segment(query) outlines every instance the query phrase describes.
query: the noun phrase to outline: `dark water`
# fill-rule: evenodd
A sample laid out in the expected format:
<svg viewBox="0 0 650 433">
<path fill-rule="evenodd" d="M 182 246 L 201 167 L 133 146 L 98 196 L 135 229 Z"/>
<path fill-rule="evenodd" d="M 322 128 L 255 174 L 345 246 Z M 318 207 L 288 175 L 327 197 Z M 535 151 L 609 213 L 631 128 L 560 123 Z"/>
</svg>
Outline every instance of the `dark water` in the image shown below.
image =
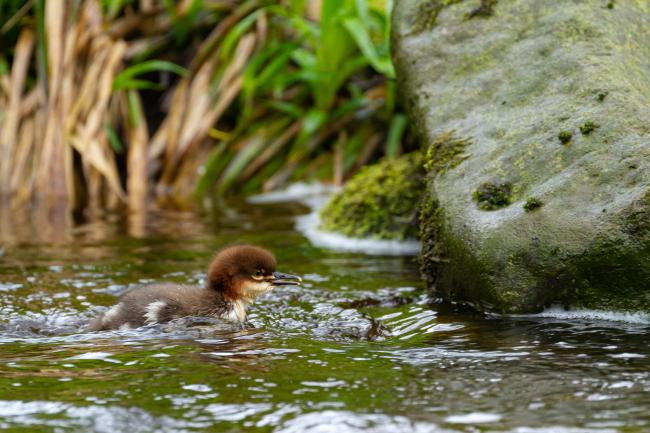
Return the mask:
<svg viewBox="0 0 650 433">
<path fill-rule="evenodd" d="M 488 318 L 458 313 L 434 304 L 422 288 L 414 259 L 331 252 L 313 247 L 293 227 L 294 216 L 307 210 L 296 204 L 279 205 L 231 205 L 209 215 L 174 213 L 152 215 L 145 221 L 124 221 L 117 217 L 75 226 L 72 231 L 14 222 L 0 229 L 2 252 L 0 264 L 0 430 L 16 432 L 336 432 L 515 432 L 519 433 L 650 432 L 649 322 L 633 322 L 530 317 Z M 199 282 L 214 250 L 234 241 L 258 243 L 275 251 L 283 271 L 304 275 L 304 288 L 282 288 L 262 298 L 252 307 L 251 327 L 245 330 L 179 323 L 120 332 L 79 333 L 86 322 L 132 284 L 156 281 Z"/>
</svg>

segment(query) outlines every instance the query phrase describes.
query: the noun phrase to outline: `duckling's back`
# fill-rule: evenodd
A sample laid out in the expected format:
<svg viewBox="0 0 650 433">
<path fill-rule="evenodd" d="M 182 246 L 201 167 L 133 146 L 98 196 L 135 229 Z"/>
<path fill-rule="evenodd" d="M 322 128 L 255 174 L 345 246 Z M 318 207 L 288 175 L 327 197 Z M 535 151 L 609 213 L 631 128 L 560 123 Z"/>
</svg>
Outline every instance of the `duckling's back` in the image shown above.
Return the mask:
<svg viewBox="0 0 650 433">
<path fill-rule="evenodd" d="M 153 323 L 163 323 L 180 317 L 192 315 L 213 315 L 225 309 L 224 303 L 218 293 L 198 286 L 184 285 L 169 283 L 162 283 L 137 287 L 123 295 L 119 302 L 89 324 L 86 330 L 91 331 L 118 329 L 129 329 Z"/>
</svg>

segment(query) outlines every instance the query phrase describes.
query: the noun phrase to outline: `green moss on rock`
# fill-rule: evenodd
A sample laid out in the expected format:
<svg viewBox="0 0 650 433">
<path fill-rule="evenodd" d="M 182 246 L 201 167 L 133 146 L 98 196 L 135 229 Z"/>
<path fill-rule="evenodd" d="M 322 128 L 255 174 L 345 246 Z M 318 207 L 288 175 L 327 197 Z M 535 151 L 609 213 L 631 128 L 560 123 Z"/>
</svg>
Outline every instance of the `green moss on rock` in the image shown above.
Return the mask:
<svg viewBox="0 0 650 433">
<path fill-rule="evenodd" d="M 438 174 L 454 168 L 462 162 L 470 156 L 464 152 L 469 143 L 470 145 L 470 140 L 461 138 L 454 137 L 454 131 L 447 131 L 437 136 L 426 151 L 424 162 L 424 167 L 427 172 Z"/>
<path fill-rule="evenodd" d="M 364 168 L 347 183 L 341 192 L 335 195 L 321 211 L 321 229 L 337 232 L 354 237 L 372 237 L 382 239 L 405 239 L 417 236 L 417 209 L 425 184 L 424 180 L 425 174 L 422 164 L 423 160 L 421 152 L 414 152 L 394 160 L 385 160 L 375 165 Z"/>
<path fill-rule="evenodd" d="M 558 134 L 558 138 L 562 144 L 567 144 L 571 141 L 572 137 L 572 133 L 569 131 L 563 130 Z"/>
<path fill-rule="evenodd" d="M 588 135 L 594 131 L 595 129 L 599 127 L 599 125 L 590 120 L 584 123 L 584 124 L 580 126 L 580 130 L 583 135 Z"/>
<path fill-rule="evenodd" d="M 473 195 L 474 200 L 476 201 L 480 209 L 485 210 L 494 210 L 508 206 L 512 200 L 512 184 L 508 182 L 485 182 L 477 188 Z"/>
<path fill-rule="evenodd" d="M 420 267 L 421 274 L 429 287 L 433 287 L 436 280 L 436 271 L 438 268 L 438 264 L 445 260 L 444 243 L 440 240 L 442 220 L 442 211 L 437 200 L 430 195 L 426 195 L 422 201 L 419 212 L 419 237 L 423 240 L 421 244 L 420 259 Z"/>
<path fill-rule="evenodd" d="M 543 202 L 540 200 L 534 197 L 529 197 L 523 207 L 526 212 L 530 212 L 543 206 Z"/>
<path fill-rule="evenodd" d="M 625 231 L 630 235 L 636 238 L 650 237 L 650 190 L 648 190 L 640 199 L 633 202 L 629 209 L 624 213 L 624 223 Z"/>
</svg>

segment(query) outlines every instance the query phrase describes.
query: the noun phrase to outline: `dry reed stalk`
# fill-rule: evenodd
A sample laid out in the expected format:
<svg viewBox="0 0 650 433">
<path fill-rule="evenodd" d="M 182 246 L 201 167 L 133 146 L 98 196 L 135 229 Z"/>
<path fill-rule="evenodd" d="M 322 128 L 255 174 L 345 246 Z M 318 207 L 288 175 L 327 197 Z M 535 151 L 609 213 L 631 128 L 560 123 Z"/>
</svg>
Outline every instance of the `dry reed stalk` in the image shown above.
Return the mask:
<svg viewBox="0 0 650 433">
<path fill-rule="evenodd" d="M 353 119 L 352 114 L 347 114 L 336 121 L 328 124 L 326 128 L 321 129 L 315 136 L 308 140 L 301 153 L 295 155 L 289 158 L 289 159 L 282 169 L 269 178 L 263 185 L 263 191 L 271 191 L 286 183 L 291 176 L 302 161 L 308 156 L 326 139 L 332 134 L 337 131 L 343 130 Z"/>
<path fill-rule="evenodd" d="M 133 111 L 130 121 L 128 124 L 129 130 L 128 136 L 129 140 L 128 161 L 127 166 L 128 170 L 127 175 L 128 206 L 131 213 L 141 213 L 146 210 L 146 206 L 148 190 L 148 173 L 147 168 L 149 135 L 144 112 L 142 108 L 142 103 L 138 93 L 133 90 L 129 90 L 128 97 L 130 101 L 130 106 Z"/>
<path fill-rule="evenodd" d="M 268 33 L 268 22 L 266 13 L 261 13 L 256 21 L 256 36 L 259 46 L 263 45 L 266 40 Z"/>
<path fill-rule="evenodd" d="M 186 96 L 187 100 L 187 104 L 183 111 L 183 116 L 179 130 L 178 140 L 172 152 L 168 153 L 168 169 L 174 167 L 185 150 L 190 144 L 191 140 L 195 133 L 196 125 L 205 114 L 209 108 L 212 101 L 210 94 L 210 82 L 213 70 L 207 63 L 196 75 L 192 81 Z"/>
<path fill-rule="evenodd" d="M 22 189 L 24 189 L 24 195 L 18 194 L 17 198 L 14 203 L 16 207 L 24 207 L 33 197 L 36 186 L 38 169 L 43 158 L 43 148 L 42 144 L 44 139 L 46 118 L 45 99 L 42 86 L 38 86 L 41 104 L 33 114 L 34 134 L 32 151 L 30 155 L 29 168 L 23 180 L 24 184 L 21 184 Z M 23 127 L 28 127 L 25 123 Z"/>
<path fill-rule="evenodd" d="M 353 167 L 352 166 L 352 171 L 356 171 L 364 165 L 369 162 L 373 155 L 375 151 L 384 138 L 384 134 L 380 132 L 370 135 L 370 138 L 365 141 L 366 143 L 363 149 L 360 153 Z"/>
<path fill-rule="evenodd" d="M 19 112 L 19 117 L 24 118 L 29 116 L 37 109 L 38 105 L 42 103 L 42 95 L 39 87 L 34 87 L 27 95 L 22 98 L 21 104 Z"/>
<path fill-rule="evenodd" d="M 0 75 L 0 95 L 2 98 L 0 101 L 5 102 L 6 102 L 5 99 L 9 96 L 10 92 L 11 85 L 10 82 L 10 77 L 7 75 Z"/>
<path fill-rule="evenodd" d="M 5 33 L 10 30 L 28 13 L 31 8 L 33 4 L 33 0 L 27 0 L 24 4 L 10 19 L 6 21 L 0 29 L 0 33 Z"/>
<path fill-rule="evenodd" d="M 168 117 L 178 123 L 178 135 L 169 135 L 163 139 L 167 143 L 163 171 L 157 188 L 159 192 L 164 192 L 174 181 L 177 176 L 178 167 L 189 150 L 207 137 L 210 129 L 216 123 L 240 92 L 243 81 L 242 74 L 248 60 L 252 54 L 255 46 L 255 35 L 248 33 L 241 38 L 236 48 L 233 60 L 225 69 L 215 92 L 210 92 L 210 81 L 219 58 L 215 55 L 203 64 L 199 70 L 189 81 L 187 85 L 178 88 L 173 98 L 174 102 Z M 167 132 L 176 133 L 174 122 L 167 125 Z M 188 102 L 178 104 L 179 100 Z M 210 94 L 216 92 L 216 97 Z"/>
<path fill-rule="evenodd" d="M 171 158 L 176 141 L 178 136 L 187 99 L 186 95 L 190 84 L 190 80 L 182 79 L 173 91 L 172 97 L 171 108 L 158 130 L 154 135 L 149 147 L 149 160 L 152 161 L 158 158 L 165 152 L 165 159 Z"/>
<path fill-rule="evenodd" d="M 208 58 L 212 57 L 217 50 L 217 45 L 230 29 L 240 21 L 244 17 L 260 5 L 258 1 L 247 1 L 224 19 L 220 22 L 201 45 L 196 55 L 190 64 L 190 69 L 194 71 L 198 69 Z"/>
<path fill-rule="evenodd" d="M 67 206 L 68 195 L 64 169 L 67 165 L 63 140 L 62 136 L 63 118 L 60 96 L 62 91 L 65 29 L 64 24 L 67 9 L 65 3 L 60 0 L 56 0 L 45 3 L 45 26 L 47 33 L 48 73 L 48 101 L 42 160 L 38 170 L 36 191 L 40 204 L 47 208 L 57 207 L 62 208 Z"/>
<path fill-rule="evenodd" d="M 98 178 L 96 173 L 100 173 L 105 179 L 108 186 L 120 200 L 125 200 L 126 196 L 121 185 L 113 153 L 105 137 L 104 125 L 109 117 L 109 109 L 112 93 L 113 80 L 121 67 L 126 45 L 123 41 L 114 42 L 101 32 L 101 12 L 96 2 L 87 1 L 82 14 L 75 27 L 76 39 L 85 42 L 76 45 L 75 49 L 88 58 L 87 63 L 72 63 L 67 79 L 77 75 L 85 77 L 76 92 L 71 89 L 70 93 L 76 93 L 75 101 L 66 117 L 65 140 L 80 154 L 89 186 L 88 191 L 89 201 L 94 208 L 102 202 L 101 197 L 104 193 L 102 189 L 103 182 Z"/>
<path fill-rule="evenodd" d="M 10 184 L 11 172 L 18 133 L 18 129 L 20 121 L 20 110 L 23 90 L 35 40 L 35 33 L 28 29 L 24 29 L 21 33 L 18 40 L 15 51 L 15 58 L 12 66 L 8 108 L 6 117 L 2 126 L 2 130 L 0 134 L 0 148 L 2 152 L 2 157 L 0 161 L 0 192 L 8 188 Z"/>
<path fill-rule="evenodd" d="M 140 6 L 140 10 L 144 13 L 151 13 L 154 11 L 154 7 L 155 5 L 154 0 L 140 0 L 139 3 Z"/>
<path fill-rule="evenodd" d="M 151 51 L 163 46 L 170 41 L 172 35 L 166 34 L 164 35 L 160 35 L 152 36 L 128 42 L 128 46 L 124 56 L 124 60 L 131 60 L 147 51 Z"/>
<path fill-rule="evenodd" d="M 30 184 L 28 176 L 30 158 L 34 145 L 35 131 L 35 122 L 32 116 L 23 120 L 15 156 L 12 161 L 14 167 L 12 172 L 9 186 L 16 202 L 19 203 L 25 202 L 29 197 L 30 193 Z"/>
<path fill-rule="evenodd" d="M 191 198 L 194 191 L 194 180 L 197 173 L 206 160 L 210 151 L 213 147 L 213 143 L 210 139 L 206 139 L 196 147 L 193 152 L 184 159 L 178 170 L 178 174 L 175 178 L 174 182 L 171 186 L 171 191 L 174 197 L 173 201 L 175 206 L 179 208 L 188 209 L 192 208 L 193 204 Z"/>
<path fill-rule="evenodd" d="M 287 144 L 298 134 L 302 126 L 302 121 L 296 121 L 274 140 L 269 143 L 261 154 L 245 169 L 240 178 L 242 181 L 249 179 L 252 175 L 263 167 L 267 163 Z"/>
</svg>

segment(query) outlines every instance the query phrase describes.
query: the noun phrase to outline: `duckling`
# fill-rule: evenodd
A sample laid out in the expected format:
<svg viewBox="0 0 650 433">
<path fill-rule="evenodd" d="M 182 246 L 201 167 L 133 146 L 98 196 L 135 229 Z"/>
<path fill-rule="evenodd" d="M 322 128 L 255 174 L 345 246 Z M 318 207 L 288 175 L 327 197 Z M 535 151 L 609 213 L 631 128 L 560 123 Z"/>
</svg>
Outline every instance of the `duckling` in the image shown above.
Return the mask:
<svg viewBox="0 0 650 433">
<path fill-rule="evenodd" d="M 168 283 L 161 283 L 137 287 L 123 295 L 119 302 L 90 323 L 86 330 L 91 331 L 118 329 L 129 329 L 149 324 L 162 323 L 185 316 L 209 316 L 236 322 L 244 322 L 247 315 L 247 307 L 259 296 L 279 286 L 290 285 L 300 285 L 302 279 L 298 276 L 276 272 L 276 260 L 272 253 L 263 248 L 250 245 L 236 245 L 224 249 L 217 253 L 209 267 L 205 287 Z"/>
</svg>

